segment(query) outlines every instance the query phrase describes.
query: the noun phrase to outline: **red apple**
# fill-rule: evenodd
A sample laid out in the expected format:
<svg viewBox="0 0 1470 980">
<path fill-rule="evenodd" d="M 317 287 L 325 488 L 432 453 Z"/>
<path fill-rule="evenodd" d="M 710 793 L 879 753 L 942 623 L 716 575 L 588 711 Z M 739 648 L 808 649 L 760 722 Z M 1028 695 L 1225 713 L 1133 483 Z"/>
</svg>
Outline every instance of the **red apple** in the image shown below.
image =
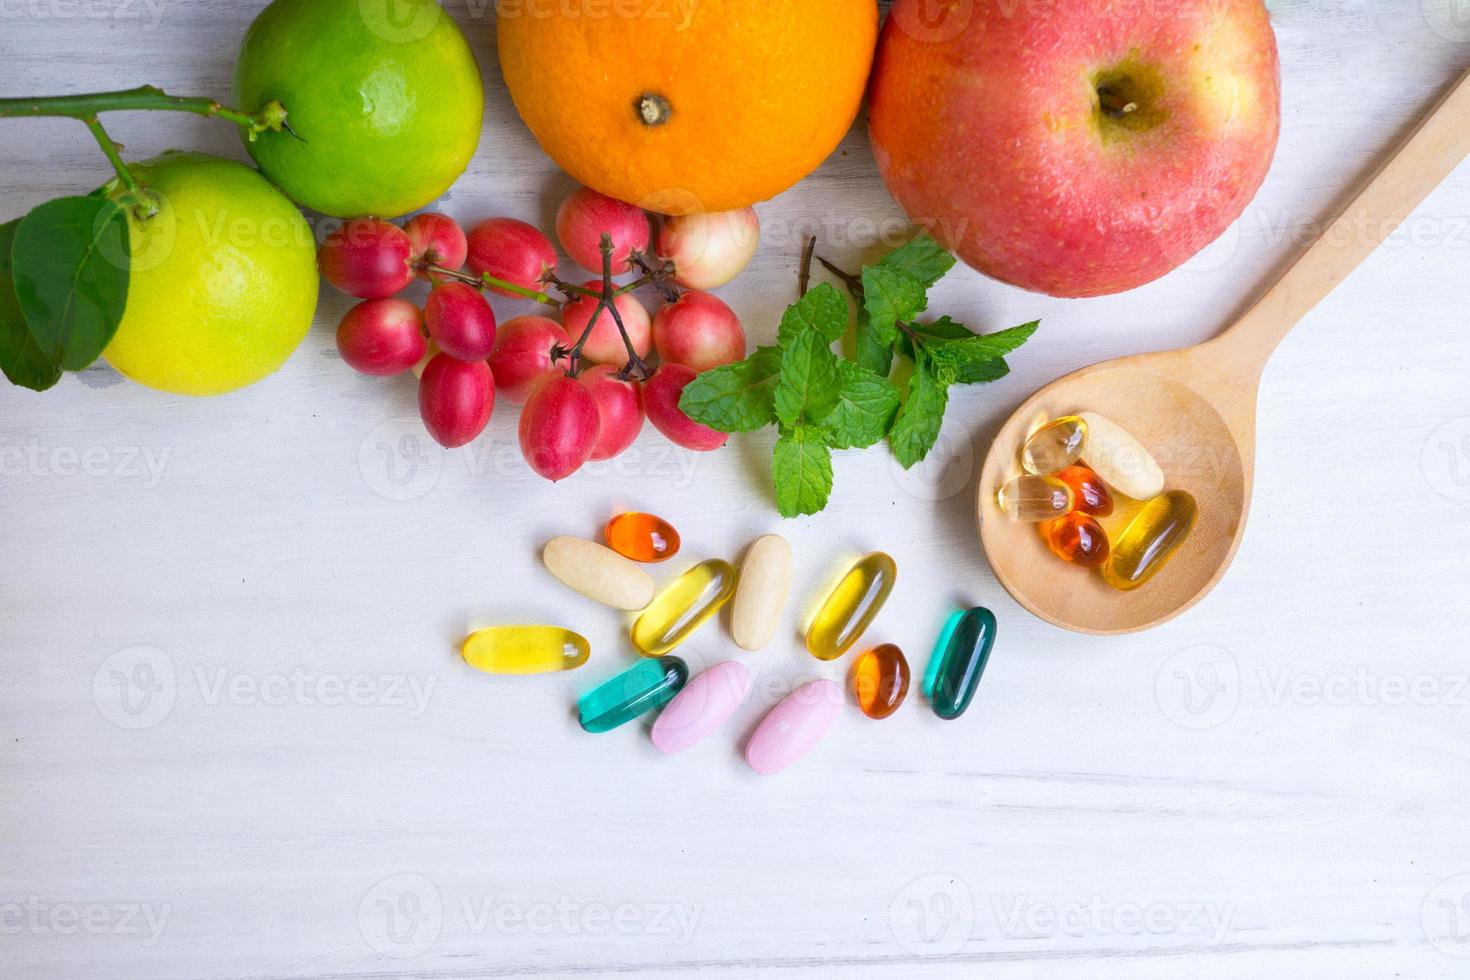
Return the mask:
<svg viewBox="0 0 1470 980">
<path fill-rule="evenodd" d="M 1180 265 L 1222 234 L 1259 190 L 1274 153 L 1280 125 L 1280 82 L 1275 38 L 1262 0 L 1177 0 L 1159 7 L 1120 0 L 1057 0 L 1043 4 L 964 3 L 948 5 L 934 17 L 930 0 L 896 0 L 881 39 L 871 88 L 870 133 L 879 168 L 890 191 L 909 215 L 974 268 L 1024 288 L 1072 298 L 1116 293 L 1148 283 Z"/>
</svg>

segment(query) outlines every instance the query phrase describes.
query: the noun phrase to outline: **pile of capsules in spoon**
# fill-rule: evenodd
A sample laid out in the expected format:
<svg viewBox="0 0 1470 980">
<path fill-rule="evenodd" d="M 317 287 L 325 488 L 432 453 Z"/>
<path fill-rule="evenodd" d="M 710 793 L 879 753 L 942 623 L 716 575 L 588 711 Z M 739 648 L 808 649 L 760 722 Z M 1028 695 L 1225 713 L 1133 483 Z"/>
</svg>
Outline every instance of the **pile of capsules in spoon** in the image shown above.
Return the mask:
<svg viewBox="0 0 1470 980">
<path fill-rule="evenodd" d="M 550 574 L 586 598 L 637 615 L 629 631 L 632 644 L 643 660 L 583 695 L 578 702 L 579 725 L 588 733 L 605 733 L 658 710 L 651 732 L 653 744 L 668 755 L 686 751 L 720 729 L 746 701 L 751 685 L 750 670 L 739 660 L 727 660 L 691 678 L 689 666 L 673 652 L 728 604 L 731 638 L 745 652 L 763 651 L 774 639 L 788 599 L 794 558 L 789 541 L 772 534 L 752 542 L 739 569 L 719 558 L 695 564 L 659 588 L 645 567 L 671 559 L 680 549 L 680 537 L 673 527 L 653 514 L 629 513 L 616 516 L 604 530 L 605 543 L 562 536 L 548 542 L 541 557 Z M 812 618 L 804 639 L 809 654 L 823 662 L 836 662 L 857 645 L 882 610 L 896 582 L 897 566 L 889 555 L 875 551 L 848 568 Z M 817 746 L 835 724 L 847 697 L 832 680 L 820 679 L 802 685 L 764 716 L 746 745 L 745 758 L 753 770 L 766 776 L 788 768 Z M 921 687 L 938 717 L 956 719 L 972 704 L 998 632 L 992 612 L 980 607 L 953 613 L 938 637 Z M 583 636 L 562 627 L 509 625 L 477 630 L 464 641 L 461 654 L 471 667 L 497 675 L 540 674 L 576 669 L 588 662 L 591 646 Z M 910 689 L 910 667 L 900 647 L 886 643 L 871 647 L 854 660 L 848 673 L 852 697 L 863 714 L 877 721 L 897 712 Z"/>
<path fill-rule="evenodd" d="M 1151 453 L 1122 427 L 1097 413 L 1084 412 L 1051 420 L 1032 431 L 1019 453 L 1023 473 L 1004 484 L 997 493 L 999 508 L 1013 520 L 1037 524 L 1049 548 L 1063 560 L 1086 569 L 1096 569 L 1107 584 L 1124 592 L 1139 589 L 1156 576 L 1184 544 L 1194 527 L 1198 513 L 1196 498 L 1182 490 L 1165 490 L 1165 474 Z M 1112 533 L 1104 523 L 1119 508 L 1118 496 L 1130 504 L 1127 521 L 1113 523 Z"/>
</svg>

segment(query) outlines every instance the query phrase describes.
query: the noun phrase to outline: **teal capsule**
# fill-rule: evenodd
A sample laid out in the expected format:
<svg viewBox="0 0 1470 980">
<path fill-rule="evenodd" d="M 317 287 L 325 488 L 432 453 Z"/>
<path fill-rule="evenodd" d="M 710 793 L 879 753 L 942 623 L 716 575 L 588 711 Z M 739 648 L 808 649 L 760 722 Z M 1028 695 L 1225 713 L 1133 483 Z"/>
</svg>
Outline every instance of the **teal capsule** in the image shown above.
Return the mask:
<svg viewBox="0 0 1470 980">
<path fill-rule="evenodd" d="M 586 694 L 578 702 L 580 724 L 585 731 L 596 734 L 610 731 L 650 711 L 665 705 L 684 687 L 689 675 L 688 667 L 682 659 L 672 656 L 644 660 Z"/>
<path fill-rule="evenodd" d="M 962 614 L 955 624 L 936 671 L 931 699 L 934 713 L 945 720 L 956 719 L 966 711 L 974 697 L 994 644 L 997 628 L 996 619 L 990 610 L 978 607 Z"/>
<path fill-rule="evenodd" d="M 965 614 L 963 609 L 952 613 L 947 619 L 932 650 L 922 683 L 922 692 L 925 697 L 932 699 L 936 679 L 945 653 L 956 628 Z"/>
</svg>

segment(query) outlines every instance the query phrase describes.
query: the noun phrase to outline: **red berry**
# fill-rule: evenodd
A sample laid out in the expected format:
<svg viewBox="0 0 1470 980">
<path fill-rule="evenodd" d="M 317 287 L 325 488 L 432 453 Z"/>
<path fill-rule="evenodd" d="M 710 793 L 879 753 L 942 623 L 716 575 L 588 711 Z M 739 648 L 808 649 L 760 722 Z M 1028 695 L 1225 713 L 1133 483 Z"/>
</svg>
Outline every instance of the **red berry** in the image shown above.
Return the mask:
<svg viewBox="0 0 1470 980">
<path fill-rule="evenodd" d="M 441 353 L 429 362 L 420 380 L 419 401 L 421 416 L 431 436 L 447 449 L 467 445 L 483 432 L 492 416 L 495 398 L 494 378 L 485 361 L 465 362 Z"/>
<path fill-rule="evenodd" d="M 600 242 L 603 234 L 610 235 L 613 243 L 612 270 L 614 276 L 632 269 L 629 259 L 632 251 L 647 252 L 650 246 L 651 232 L 647 214 L 633 205 L 619 201 L 584 187 L 567 198 L 559 208 L 556 223 L 559 240 L 570 258 L 589 272 L 602 274 L 603 264 Z"/>
<path fill-rule="evenodd" d="M 685 365 L 698 373 L 745 358 L 747 341 L 741 322 L 728 305 L 710 293 L 690 290 L 684 293 L 678 301 L 664 305 L 658 311 L 653 322 L 653 337 L 659 355 L 664 361 Z"/>
<path fill-rule="evenodd" d="M 581 374 L 579 380 L 592 394 L 597 403 L 600 419 L 599 434 L 589 458 L 593 461 L 602 461 L 618 456 L 632 445 L 642 430 L 645 419 L 638 387 L 635 383 L 615 377 L 620 368 L 605 364 L 593 366 Z"/>
<path fill-rule="evenodd" d="M 425 318 L 429 334 L 442 351 L 462 361 L 482 361 L 489 358 L 495 346 L 496 334 L 496 318 L 488 302 L 477 289 L 464 283 L 452 282 L 436 286 L 430 292 L 425 309 Z"/>
<path fill-rule="evenodd" d="M 622 366 L 629 361 L 627 349 L 613 317 L 607 310 L 602 310 L 583 350 L 583 356 L 587 361 Z M 652 348 L 652 323 L 648 311 L 633 294 L 624 294 L 615 300 L 616 309 L 635 351 L 640 358 L 646 356 Z M 578 294 L 563 306 L 562 323 L 573 344 L 579 339 L 599 306 L 599 299 Z M 584 283 L 584 288 L 600 292 L 602 285 L 600 279 Z"/>
<path fill-rule="evenodd" d="M 436 213 L 423 213 L 412 218 L 403 226 L 412 243 L 411 260 L 420 279 L 435 282 L 447 281 L 442 274 L 430 273 L 421 266 L 434 265 L 457 272 L 465 265 L 468 247 L 466 235 L 457 222 L 445 215 Z"/>
<path fill-rule="evenodd" d="M 512 218 L 493 218 L 476 225 L 468 235 L 468 269 L 477 276 L 488 275 L 524 288 L 538 291 L 542 289 L 542 278 L 547 271 L 555 269 L 557 259 L 554 247 L 546 236 L 530 224 Z M 516 297 L 515 293 L 491 286 L 498 295 Z"/>
<path fill-rule="evenodd" d="M 553 482 L 571 476 L 589 460 L 599 435 L 601 419 L 596 399 L 586 386 L 565 374 L 552 374 L 543 379 L 535 388 L 523 409 L 519 425 L 519 435 L 522 452 L 534 472 Z"/>
<path fill-rule="evenodd" d="M 405 231 L 389 222 L 370 217 L 353 219 L 327 236 L 319 252 L 319 266 L 326 279 L 344 292 L 363 299 L 381 299 L 393 296 L 412 283 L 414 276 L 412 265 L 413 243 Z"/>
<path fill-rule="evenodd" d="M 428 350 L 422 314 L 414 304 L 403 299 L 389 298 L 362 302 L 350 310 L 340 323 L 336 337 L 339 350 L 344 361 L 357 371 L 374 376 L 392 376 L 414 368 Z"/>
<path fill-rule="evenodd" d="M 695 451 L 711 451 L 723 447 L 729 439 L 728 434 L 709 428 L 689 418 L 679 407 L 679 401 L 684 389 L 697 375 L 692 369 L 679 364 L 663 364 L 644 386 L 642 392 L 644 408 L 650 422 L 671 441 L 684 448 Z"/>
<path fill-rule="evenodd" d="M 560 324 L 541 316 L 521 316 L 500 325 L 490 362 L 499 395 L 512 403 L 524 405 L 537 381 L 554 370 L 551 354 L 553 347 L 571 348 L 572 342 Z"/>
</svg>

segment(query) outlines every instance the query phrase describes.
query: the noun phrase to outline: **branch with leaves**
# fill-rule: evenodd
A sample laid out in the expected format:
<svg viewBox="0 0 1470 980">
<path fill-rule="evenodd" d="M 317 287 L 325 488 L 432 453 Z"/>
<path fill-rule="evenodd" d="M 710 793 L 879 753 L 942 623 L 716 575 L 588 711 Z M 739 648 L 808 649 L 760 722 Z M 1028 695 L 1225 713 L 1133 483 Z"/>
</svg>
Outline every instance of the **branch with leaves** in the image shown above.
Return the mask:
<svg viewBox="0 0 1470 980">
<path fill-rule="evenodd" d="M 851 306 L 838 288 L 826 282 L 806 291 L 813 246 L 803 254 L 803 297 L 785 312 L 775 346 L 761 347 L 747 359 L 703 373 L 685 389 L 679 407 L 694 420 L 723 432 L 752 432 L 774 424 L 779 433 L 772 466 L 777 508 L 785 518 L 817 513 L 827 505 L 833 485 L 832 451 L 870 448 L 886 438 L 895 457 L 907 469 L 924 460 L 938 441 L 952 386 L 984 383 L 1001 379 L 1010 371 L 1005 358 L 1034 335 L 1038 321 L 989 335 L 978 335 L 945 315 L 930 323 L 917 322 L 928 307 L 928 292 L 957 261 L 925 233 L 855 275 L 849 275 L 818 256 L 816 260 L 840 279 L 857 302 L 855 361 L 838 355 L 832 348 L 853 328 Z M 913 362 L 913 371 L 903 389 L 890 378 L 898 356 Z"/>
</svg>

